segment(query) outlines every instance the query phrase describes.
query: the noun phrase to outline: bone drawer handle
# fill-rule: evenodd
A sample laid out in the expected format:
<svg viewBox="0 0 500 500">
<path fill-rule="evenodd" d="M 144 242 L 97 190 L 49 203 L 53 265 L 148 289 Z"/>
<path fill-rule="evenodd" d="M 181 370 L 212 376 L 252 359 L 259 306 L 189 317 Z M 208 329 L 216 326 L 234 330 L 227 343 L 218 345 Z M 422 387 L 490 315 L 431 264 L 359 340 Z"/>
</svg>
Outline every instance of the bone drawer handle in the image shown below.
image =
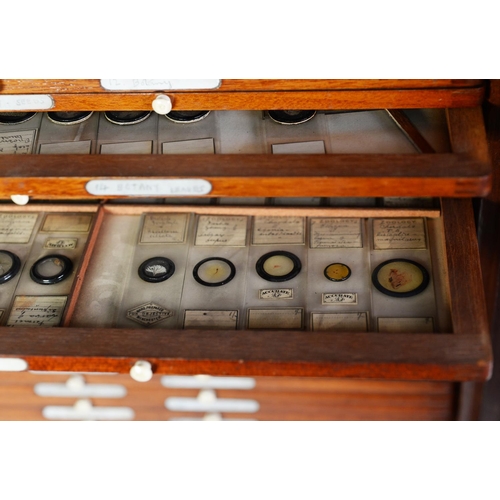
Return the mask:
<svg viewBox="0 0 500 500">
<path fill-rule="evenodd" d="M 152 107 L 155 112 L 161 115 L 165 115 L 169 113 L 172 109 L 172 102 L 170 98 L 166 95 L 159 95 L 152 101 Z"/>
<path fill-rule="evenodd" d="M 136 381 L 141 382 L 145 382 L 150 381 L 153 375 L 152 366 L 148 361 L 138 360 L 131 369 L 130 372 L 131 377 Z"/>
</svg>

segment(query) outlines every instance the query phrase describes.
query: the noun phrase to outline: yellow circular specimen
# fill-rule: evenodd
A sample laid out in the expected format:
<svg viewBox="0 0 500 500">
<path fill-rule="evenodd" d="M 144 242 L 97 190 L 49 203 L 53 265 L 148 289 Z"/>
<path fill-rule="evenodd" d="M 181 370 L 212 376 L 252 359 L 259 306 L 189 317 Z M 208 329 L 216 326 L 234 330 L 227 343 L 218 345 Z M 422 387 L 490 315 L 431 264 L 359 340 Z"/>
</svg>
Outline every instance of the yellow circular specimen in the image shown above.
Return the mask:
<svg viewBox="0 0 500 500">
<path fill-rule="evenodd" d="M 324 272 L 326 277 L 333 281 L 344 281 L 350 276 L 351 272 L 350 268 L 344 264 L 340 263 L 335 263 L 330 265 L 326 268 Z"/>
<path fill-rule="evenodd" d="M 282 255 L 275 255 L 270 257 L 264 262 L 263 267 L 264 271 L 271 276 L 283 276 L 287 275 L 292 272 L 294 268 L 294 264 L 293 260 L 286 256 Z"/>
<path fill-rule="evenodd" d="M 231 268 L 229 264 L 224 261 L 215 259 L 206 262 L 201 265 L 198 270 L 198 276 L 204 281 L 208 283 L 217 283 L 221 282 L 225 280 L 230 276 L 231 272 Z"/>
</svg>

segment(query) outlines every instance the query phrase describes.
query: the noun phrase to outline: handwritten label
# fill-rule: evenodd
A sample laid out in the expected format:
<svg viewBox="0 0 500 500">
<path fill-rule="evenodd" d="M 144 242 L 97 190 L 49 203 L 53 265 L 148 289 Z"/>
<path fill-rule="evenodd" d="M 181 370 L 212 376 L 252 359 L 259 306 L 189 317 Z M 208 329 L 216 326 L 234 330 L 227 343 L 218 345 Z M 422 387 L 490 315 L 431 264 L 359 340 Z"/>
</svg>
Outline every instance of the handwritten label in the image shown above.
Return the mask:
<svg viewBox="0 0 500 500">
<path fill-rule="evenodd" d="M 427 249 L 425 230 L 425 222 L 423 218 L 415 218 L 413 219 L 377 219 L 373 220 L 373 234 L 374 248 L 377 250 L 394 249 Z"/>
<path fill-rule="evenodd" d="M 67 296 L 16 296 L 7 322 L 7 326 L 40 327 L 51 327 L 59 325 L 67 300 Z"/>
<path fill-rule="evenodd" d="M 8 132 L 0 132 L 0 154 L 32 154 L 36 131 L 37 130 L 28 130 L 30 131 Z"/>
<path fill-rule="evenodd" d="M 31 237 L 32 232 L 39 214 L 0 213 L 0 243 L 28 243 Z"/>
<path fill-rule="evenodd" d="M 389 318 L 378 318 L 378 331 L 385 333 L 434 333 L 433 317 L 405 318 L 387 317 Z"/>
<path fill-rule="evenodd" d="M 44 244 L 44 248 L 59 249 L 75 249 L 78 241 L 76 238 L 48 238 Z"/>
<path fill-rule="evenodd" d="M 48 214 L 43 223 L 41 230 L 43 232 L 68 232 L 72 233 L 77 232 L 85 233 L 89 231 L 93 215 L 91 214 Z"/>
<path fill-rule="evenodd" d="M 315 331 L 327 331 L 350 332 L 364 332 L 368 331 L 368 312 L 354 312 L 352 313 L 312 313 L 312 329 Z"/>
<path fill-rule="evenodd" d="M 248 309 L 248 329 L 302 329 L 303 325 L 303 318 L 304 312 L 303 308 L 282 308 L 278 309 Z"/>
<path fill-rule="evenodd" d="M 159 243 L 177 244 L 185 242 L 189 214 L 145 214 L 140 239 L 140 243 Z"/>
<path fill-rule="evenodd" d="M 100 82 L 102 87 L 107 90 L 119 90 L 123 91 L 140 90 L 181 90 L 204 89 L 214 89 L 220 87 L 221 79 L 101 79 Z"/>
<path fill-rule="evenodd" d="M 214 328 L 226 330 L 232 330 L 237 328 L 238 311 L 234 310 L 185 310 L 184 329 L 195 328 Z"/>
<path fill-rule="evenodd" d="M 293 299 L 293 289 L 288 289 L 284 288 L 282 289 L 263 289 L 259 290 L 259 299 L 269 300 L 284 299 Z"/>
<path fill-rule="evenodd" d="M 49 95 L 41 95 L 29 94 L 27 95 L 0 95 L 0 111 L 9 111 L 24 110 L 29 111 L 51 109 L 54 105 L 54 99 Z"/>
<path fill-rule="evenodd" d="M 202 246 L 245 246 L 246 242 L 247 224 L 247 216 L 204 216 L 200 215 L 198 219 L 198 224 L 196 236 L 195 245 Z"/>
<path fill-rule="evenodd" d="M 88 193 L 96 196 L 174 196 L 178 197 L 187 196 L 199 196 L 209 194 L 212 189 L 212 185 L 208 181 L 201 179 L 125 179 L 121 180 L 115 179 L 105 179 L 101 180 L 91 180 L 86 185 L 86 189 Z"/>
<path fill-rule="evenodd" d="M 100 153 L 104 155 L 107 154 L 152 154 L 153 142 L 151 141 L 137 141 L 135 142 L 112 143 L 106 144 L 102 144 L 100 149 Z"/>
<path fill-rule="evenodd" d="M 257 245 L 284 244 L 304 244 L 305 240 L 305 219 L 302 217 L 264 216 L 256 216 L 254 219 L 252 244 Z"/>
<path fill-rule="evenodd" d="M 362 230 L 361 219 L 337 218 L 312 218 L 310 222 L 310 248 L 360 248 L 363 246 L 362 241 Z"/>
<path fill-rule="evenodd" d="M 41 144 L 39 153 L 42 154 L 90 154 L 91 148 L 91 141 L 90 140 L 86 141 L 80 141 L 59 143 L 45 144 Z"/>
<path fill-rule="evenodd" d="M 357 297 L 357 293 L 322 293 L 322 305 L 341 304 L 345 304 L 354 305 L 358 303 Z"/>
</svg>

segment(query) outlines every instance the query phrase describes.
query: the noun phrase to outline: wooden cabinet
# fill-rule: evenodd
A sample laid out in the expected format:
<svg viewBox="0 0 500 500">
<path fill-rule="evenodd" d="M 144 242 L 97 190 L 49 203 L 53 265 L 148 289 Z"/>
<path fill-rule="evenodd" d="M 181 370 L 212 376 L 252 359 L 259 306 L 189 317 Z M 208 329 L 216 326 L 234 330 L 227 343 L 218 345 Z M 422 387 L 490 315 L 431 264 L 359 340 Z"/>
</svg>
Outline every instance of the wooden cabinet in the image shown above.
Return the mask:
<svg viewBox="0 0 500 500">
<path fill-rule="evenodd" d="M 25 358 L 31 370 L 100 371 L 127 373 L 137 360 L 149 360 L 156 374 L 185 374 L 208 373 L 215 375 L 313 377 L 443 381 L 483 381 L 490 376 L 492 357 L 471 197 L 484 197 L 491 187 L 491 170 L 481 109 L 488 82 L 472 80 L 222 80 L 217 88 L 207 90 L 127 91 L 104 90 L 98 80 L 1 80 L 0 97 L 48 95 L 54 103 L 52 110 L 150 110 L 155 97 L 168 95 L 175 111 L 199 109 L 225 112 L 236 110 L 308 109 L 335 112 L 393 109 L 392 118 L 422 154 L 357 153 L 307 154 L 251 154 L 55 155 L 0 155 L 2 213 L 78 212 L 78 201 L 85 211 L 95 211 L 94 224 L 74 280 L 62 326 L 53 328 L 0 327 L 0 353 L 5 357 Z M 125 328 L 73 325 L 70 321 L 93 260 L 103 221 L 113 213 L 148 213 L 241 214 L 246 217 L 277 216 L 356 218 L 361 220 L 415 218 L 431 221 L 434 269 L 440 268 L 438 309 L 449 311 L 449 327 L 436 329 L 434 333 L 383 333 L 371 327 L 366 332 L 263 329 L 253 330 L 243 326 L 233 330 L 161 328 Z M 130 180 L 138 182 L 170 181 L 179 179 L 207 181 L 211 190 L 198 199 L 213 200 L 209 205 L 175 204 L 175 208 L 162 203 L 162 195 L 153 197 L 157 204 L 143 205 L 147 199 L 104 190 L 96 195 L 89 191 L 89 181 Z M 402 110 L 422 109 L 444 109 L 449 133 L 449 151 L 435 152 L 419 144 L 419 134 Z M 241 199 L 316 197 L 336 199 L 336 206 L 297 207 L 241 206 Z M 351 200 L 366 197 L 439 197 L 430 207 L 390 207 L 376 202 L 368 208 Z M 12 195 L 29 195 L 29 204 L 19 208 L 8 201 Z M 215 203 L 224 197 L 224 205 Z M 231 197 L 240 201 L 231 205 Z M 127 200 L 135 203 L 112 203 Z"/>
<path fill-rule="evenodd" d="M 263 420 L 267 421 L 300 420 L 450 420 L 455 418 L 458 394 L 456 384 L 444 382 L 410 382 L 288 377 L 262 377 L 240 378 L 241 383 L 221 387 L 209 382 L 201 385 L 175 377 L 155 375 L 148 383 L 135 382 L 128 375 L 110 374 L 88 374 L 80 375 L 45 373 L 5 373 L 0 375 L 0 420 L 132 420 Z M 219 380 L 227 377 L 205 377 Z M 220 388 L 207 388 L 216 385 Z"/>
</svg>

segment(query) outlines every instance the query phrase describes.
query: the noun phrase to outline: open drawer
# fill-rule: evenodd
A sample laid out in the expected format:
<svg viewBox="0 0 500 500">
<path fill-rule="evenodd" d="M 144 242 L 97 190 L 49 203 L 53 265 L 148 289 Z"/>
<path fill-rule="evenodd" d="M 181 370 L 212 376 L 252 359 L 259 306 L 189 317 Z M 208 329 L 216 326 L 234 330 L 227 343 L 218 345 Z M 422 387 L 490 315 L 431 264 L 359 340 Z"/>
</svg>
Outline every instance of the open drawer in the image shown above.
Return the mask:
<svg viewBox="0 0 500 500">
<path fill-rule="evenodd" d="M 64 79 L 53 80 L 49 79 L 2 79 L 0 83 L 0 109 L 7 110 L 21 109 L 42 110 L 112 110 L 117 109 L 140 110 L 150 109 L 154 99 L 161 95 L 166 95 L 171 99 L 174 109 L 183 110 L 208 109 L 218 110 L 231 109 L 344 109 L 417 108 L 430 107 L 437 108 L 468 107 L 480 105 L 485 93 L 485 80 L 469 79 L 362 79 L 254 79 L 186 80 L 137 79 L 133 80 Z"/>
<path fill-rule="evenodd" d="M 4 204 L 6 219 L 21 221 L 15 215 L 32 214 L 26 218 L 21 241 L 6 240 L 2 245 L 21 255 L 17 283 L 14 279 L 0 286 L 3 312 L 0 327 L 0 354 L 25 359 L 32 370 L 127 372 L 139 360 L 148 360 L 156 373 L 357 377 L 358 378 L 484 381 L 491 371 L 491 351 L 470 197 L 487 195 L 492 178 L 480 105 L 484 92 L 483 81 L 221 81 L 220 88 L 179 92 L 103 90 L 97 81 L 1 80 L 0 97 L 8 99 L 17 94 L 27 94 L 27 102 L 37 94 L 50 93 L 56 111 L 93 110 L 100 124 L 104 110 L 150 110 L 154 99 L 168 93 L 174 110 L 210 110 L 215 127 L 208 136 L 179 137 L 177 141 L 212 138 L 216 154 L 175 154 L 162 136 L 167 119 L 153 113 L 149 122 L 153 138 L 120 133 L 104 140 L 102 126 L 46 133 L 47 114 L 20 139 L 30 140 L 32 154 L 15 154 L 10 149 L 17 139 L 5 134 L 8 146 L 0 155 L 0 199 L 22 194 L 30 203 L 22 207 Z M 256 263 L 266 253 L 283 250 L 282 244 L 254 244 L 254 224 L 259 217 L 285 217 L 302 221 L 300 242 L 286 242 L 287 251 L 300 258 L 301 272 L 287 284 L 260 282 Z M 298 130 L 323 130 L 305 142 L 323 141 L 325 154 L 273 150 L 274 145 L 288 143 L 291 128 L 281 125 L 281 139 L 269 134 L 272 125 L 261 110 L 318 110 L 318 119 L 295 130 L 303 143 L 305 135 Z M 426 272 L 430 278 L 420 294 L 395 298 L 378 290 L 371 279 L 376 267 L 394 258 L 420 264 L 414 268 L 424 284 Z M 146 214 L 177 216 L 186 221 L 185 239 L 174 244 L 176 255 L 145 255 L 152 241 L 140 241 L 143 228 L 151 232 L 154 218 Z M 145 298 L 145 289 L 161 289 L 162 283 L 139 282 L 138 267 L 150 257 L 162 256 L 178 262 L 175 273 L 162 284 L 180 284 L 166 298 Z M 238 283 L 234 294 L 213 295 L 213 289 L 193 280 L 196 265 L 213 255 L 232 262 L 237 277 L 216 289 L 221 292 Z M 212 253 L 208 236 L 196 245 L 199 227 L 207 222 L 207 217 L 238 217 L 239 245 L 223 247 L 224 254 Z M 372 122 L 361 115 L 390 120 L 387 109 L 415 147 L 402 134 L 396 148 L 375 147 L 362 130 Z M 419 248 L 380 249 L 383 238 L 374 233 L 391 225 L 379 221 L 408 221 L 418 234 Z M 52 254 L 69 257 L 73 265 L 68 277 L 54 284 L 34 283 L 31 270 L 40 259 Z M 378 197 L 442 197 L 439 209 L 377 208 Z M 333 206 L 304 207 L 250 206 L 255 198 L 327 197 Z M 239 134 L 233 120 L 218 120 L 223 114 L 249 115 L 265 135 Z M 337 238 L 331 220 L 346 219 L 352 246 L 340 246 L 340 258 L 334 258 Z M 118 143 L 151 141 L 150 154 L 118 154 Z M 325 276 L 328 264 L 347 264 L 352 274 L 339 285 Z M 414 134 L 414 117 L 426 122 L 428 115 L 441 114 L 434 142 L 434 123 Z M 324 219 L 318 240 L 334 242 L 332 248 L 311 245 L 312 226 Z M 84 139 L 90 141 L 89 155 L 67 151 Z M 177 181 L 186 181 L 189 190 L 168 191 Z M 387 268 L 399 288 L 402 270 Z M 205 311 L 220 310 L 224 328 Z M 64 258 L 39 263 L 40 267 L 64 264 Z M 433 147 L 414 143 L 422 134 Z M 142 205 L 112 204 L 112 201 L 139 201 Z M 371 197 L 372 206 L 362 208 L 362 197 Z M 86 204 L 48 205 L 51 200 Z M 234 203 L 223 206 L 217 201 L 229 196 Z M 145 273 L 163 272 L 161 262 Z M 199 179 L 210 189 L 197 193 Z M 225 305 L 212 304 L 207 291 Z M 256 149 L 253 137 L 265 138 Z M 287 311 L 297 311 L 300 324 Z M 293 285 L 292 280 L 305 280 L 305 285 Z"/>
<path fill-rule="evenodd" d="M 151 104 L 144 105 L 145 121 L 123 126 L 112 124 L 105 118 L 110 111 L 95 113 L 86 123 L 55 125 L 49 118 L 50 113 L 39 113 L 29 121 L 15 125 L 0 125 L 0 199 L 9 199 L 14 195 L 28 196 L 32 200 L 81 200 L 123 197 L 130 194 L 111 188 L 106 182 L 121 178 L 140 185 L 146 190 L 134 193 L 139 196 L 174 196 L 179 192 L 170 187 L 173 182 L 203 180 L 208 188 L 201 193 L 208 198 L 229 197 L 305 196 L 316 197 L 376 197 L 399 196 L 469 197 L 484 196 L 490 191 L 491 167 L 484 149 L 485 137 L 481 108 L 473 103 L 447 103 L 464 107 L 437 109 L 437 103 L 422 101 L 419 110 L 412 101 L 400 109 L 390 99 L 383 104 L 367 100 L 371 107 L 344 107 L 334 97 L 336 90 L 328 90 L 333 96 L 318 103 L 316 91 L 302 92 L 308 101 L 297 98 L 296 91 L 286 90 L 285 94 L 293 101 L 287 103 L 291 109 L 318 112 L 308 123 L 292 125 L 275 124 L 268 112 L 283 109 L 273 92 L 261 92 L 267 99 L 254 101 L 236 92 L 229 92 L 228 106 L 213 103 L 208 91 L 188 109 L 211 109 L 210 116 L 192 123 L 174 123 L 151 111 Z M 100 100 L 80 102 L 76 93 L 72 95 L 80 110 L 92 110 Z M 113 103 L 116 109 L 131 109 L 127 96 L 133 98 L 137 94 L 132 93 Z M 457 145 L 457 138 L 468 135 L 475 146 L 464 150 Z M 174 107 L 175 112 L 182 113 L 185 107 Z M 197 190 L 191 187 L 191 194 L 197 195 Z"/>
<path fill-rule="evenodd" d="M 20 256 L 20 273 L 2 285 L 3 314 L 0 341 L 1 355 L 26 359 L 31 370 L 105 371 L 128 372 L 137 360 L 149 360 L 155 373 L 312 376 L 444 380 L 485 380 L 491 371 L 491 355 L 471 201 L 442 199 L 440 209 L 210 206 L 104 204 L 100 206 L 54 205 L 2 206 L 4 222 L 2 248 Z M 63 256 L 74 264 L 67 276 L 53 283 L 38 284 L 36 271 L 49 278 L 59 274 L 49 266 L 64 267 Z M 12 231 L 12 220 L 25 221 L 23 231 Z"/>
</svg>

